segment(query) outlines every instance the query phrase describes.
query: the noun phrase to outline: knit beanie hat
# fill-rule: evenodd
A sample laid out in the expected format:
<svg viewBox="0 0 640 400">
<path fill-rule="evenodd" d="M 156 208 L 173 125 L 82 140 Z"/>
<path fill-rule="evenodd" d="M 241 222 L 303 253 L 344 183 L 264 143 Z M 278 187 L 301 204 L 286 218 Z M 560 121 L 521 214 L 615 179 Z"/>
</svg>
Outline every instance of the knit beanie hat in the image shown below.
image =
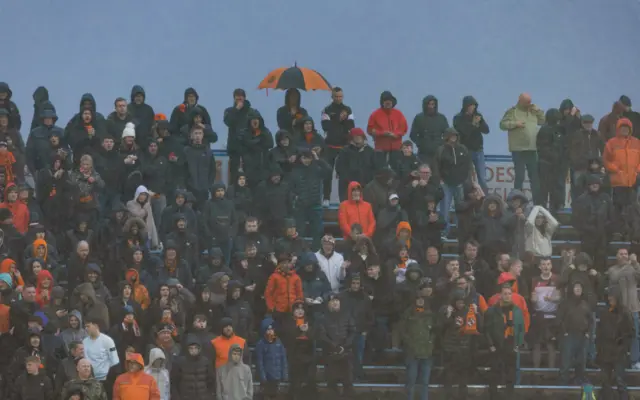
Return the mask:
<svg viewBox="0 0 640 400">
<path fill-rule="evenodd" d="M 131 137 L 135 138 L 136 133 L 135 130 L 135 126 L 133 123 L 129 122 L 125 125 L 125 127 L 122 133 L 122 138 Z"/>
</svg>

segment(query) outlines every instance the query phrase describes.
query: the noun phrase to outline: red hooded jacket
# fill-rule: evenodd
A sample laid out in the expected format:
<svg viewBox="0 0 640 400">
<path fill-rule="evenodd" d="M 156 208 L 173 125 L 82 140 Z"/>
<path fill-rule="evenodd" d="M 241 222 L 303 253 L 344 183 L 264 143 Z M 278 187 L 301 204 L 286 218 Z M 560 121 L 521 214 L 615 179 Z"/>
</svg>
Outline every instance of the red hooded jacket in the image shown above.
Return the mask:
<svg viewBox="0 0 640 400">
<path fill-rule="evenodd" d="M 345 239 L 350 238 L 351 226 L 356 223 L 360 224 L 363 229 L 363 233 L 367 238 L 372 238 L 376 228 L 376 223 L 371 204 L 363 200 L 363 190 L 361 185 L 357 182 L 351 182 L 348 186 L 348 199 L 340 203 L 338 213 L 339 225 Z M 361 192 L 361 200 L 356 201 L 352 199 L 352 192 L 355 188 L 359 188 Z"/>
<path fill-rule="evenodd" d="M 367 133 L 374 137 L 375 149 L 385 151 L 401 150 L 402 138 L 408 131 L 408 124 L 405 117 L 402 112 L 394 108 L 388 109 L 382 107 L 384 92 L 381 98 L 381 107 L 373 112 L 369 118 L 367 128 Z M 396 104 L 396 99 L 389 92 L 388 94 L 393 103 L 393 108 Z M 394 137 L 384 135 L 385 132 L 393 133 Z"/>
</svg>

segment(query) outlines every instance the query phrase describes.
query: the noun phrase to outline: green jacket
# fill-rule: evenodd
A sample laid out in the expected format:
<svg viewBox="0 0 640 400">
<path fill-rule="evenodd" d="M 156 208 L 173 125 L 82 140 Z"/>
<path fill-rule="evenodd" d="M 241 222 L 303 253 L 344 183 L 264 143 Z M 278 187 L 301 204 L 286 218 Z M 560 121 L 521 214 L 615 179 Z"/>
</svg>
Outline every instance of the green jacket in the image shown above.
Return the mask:
<svg viewBox="0 0 640 400">
<path fill-rule="evenodd" d="M 508 132 L 509 151 L 537 151 L 536 138 L 539 130 L 538 126 L 544 124 L 545 121 L 544 112 L 539 109 L 535 112 L 527 110 L 526 111 L 514 106 L 506 111 L 500 123 L 500 129 Z M 526 125 L 522 128 L 517 128 L 516 124 L 521 121 Z"/>
<path fill-rule="evenodd" d="M 423 359 L 430 358 L 433 352 L 436 326 L 436 316 L 432 311 L 417 312 L 414 307 L 409 307 L 403 314 L 402 318 L 404 350 L 408 356 Z"/>
<path fill-rule="evenodd" d="M 484 332 L 489 347 L 493 346 L 500 350 L 504 345 L 505 337 L 504 333 L 506 328 L 505 317 L 499 303 L 498 303 L 487 310 L 484 316 Z M 512 305 L 513 318 L 514 340 L 516 346 L 522 346 L 524 340 L 525 328 L 523 312 L 519 307 Z"/>
</svg>

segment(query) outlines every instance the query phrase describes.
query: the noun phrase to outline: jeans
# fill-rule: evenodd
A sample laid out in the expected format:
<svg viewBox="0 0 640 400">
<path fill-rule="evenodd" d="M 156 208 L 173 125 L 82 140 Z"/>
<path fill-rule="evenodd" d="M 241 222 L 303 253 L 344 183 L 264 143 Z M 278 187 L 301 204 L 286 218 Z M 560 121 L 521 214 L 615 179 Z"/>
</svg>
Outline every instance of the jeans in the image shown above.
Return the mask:
<svg viewBox="0 0 640 400">
<path fill-rule="evenodd" d="M 476 171 L 477 181 L 480 186 L 486 195 L 488 195 L 488 187 L 486 183 L 486 173 L 485 154 L 481 149 L 480 151 L 471 152 L 472 162 Z"/>
<path fill-rule="evenodd" d="M 585 363 L 588 343 L 584 333 L 568 333 L 561 338 L 560 349 L 561 356 L 560 373 L 560 383 L 564 385 L 569 384 L 569 371 L 571 367 L 575 367 L 575 375 L 577 383 L 580 384 L 584 383 L 585 379 Z"/>
<path fill-rule="evenodd" d="M 591 332 L 588 334 L 590 335 L 589 340 L 587 351 L 587 360 L 591 362 L 595 361 L 596 357 L 596 346 L 595 342 L 596 338 L 596 329 L 597 323 L 596 318 L 597 320 L 596 312 L 592 312 L 592 317 L 593 323 Z"/>
<path fill-rule="evenodd" d="M 150 204 L 152 208 L 152 212 L 154 220 L 156 227 L 161 227 L 162 220 L 161 222 L 162 211 L 166 208 L 167 204 L 166 196 L 163 194 L 158 194 L 157 197 L 153 196 L 150 200 Z"/>
<path fill-rule="evenodd" d="M 354 377 L 357 379 L 362 377 L 362 373 L 363 359 L 366 343 L 367 336 L 363 333 L 356 334 L 353 346 L 354 353 L 353 355 Z"/>
<path fill-rule="evenodd" d="M 512 158 L 514 166 L 514 171 L 515 175 L 514 180 L 514 188 L 522 191 L 525 177 L 525 168 L 529 178 L 533 201 L 536 205 L 540 203 L 539 194 L 539 186 L 538 163 L 537 152 L 533 150 L 526 151 L 512 151 Z"/>
<path fill-rule="evenodd" d="M 320 247 L 320 241 L 324 233 L 323 214 L 323 209 L 321 204 L 308 206 L 296 205 L 295 216 L 296 226 L 300 235 L 303 236 L 308 236 L 312 238 L 311 248 L 315 253 Z M 308 224 L 308 230 L 307 227 L 307 222 Z"/>
<path fill-rule="evenodd" d="M 407 378 L 406 387 L 409 400 L 413 400 L 414 396 L 416 383 L 421 384 L 422 386 L 422 390 L 420 398 L 422 400 L 428 400 L 429 383 L 433 362 L 432 358 L 420 359 L 418 358 L 408 357 L 406 363 L 406 368 Z M 420 369 L 420 380 L 418 383 L 418 373 Z"/>
<path fill-rule="evenodd" d="M 602 381 L 601 398 L 605 400 L 609 399 L 613 399 L 613 385 L 617 386 L 617 392 L 618 390 L 620 400 L 628 400 L 628 394 L 627 385 L 624 379 L 626 359 L 616 360 L 615 364 L 605 363 L 600 366 L 602 377 Z"/>
<path fill-rule="evenodd" d="M 444 193 L 444 197 L 440 204 L 441 208 L 439 213 L 444 216 L 446 225 L 443 235 L 448 235 L 450 228 L 450 212 L 452 201 L 456 204 L 464 200 L 463 188 L 463 184 L 457 185 L 450 185 L 443 182 L 442 187 Z M 457 217 L 455 213 L 453 215 L 457 224 Z"/>
<path fill-rule="evenodd" d="M 632 315 L 633 322 L 635 335 L 631 342 L 630 355 L 630 360 L 632 365 L 640 361 L 640 346 L 639 331 L 638 333 L 640 327 L 639 314 L 638 312 L 634 312 Z"/>
</svg>

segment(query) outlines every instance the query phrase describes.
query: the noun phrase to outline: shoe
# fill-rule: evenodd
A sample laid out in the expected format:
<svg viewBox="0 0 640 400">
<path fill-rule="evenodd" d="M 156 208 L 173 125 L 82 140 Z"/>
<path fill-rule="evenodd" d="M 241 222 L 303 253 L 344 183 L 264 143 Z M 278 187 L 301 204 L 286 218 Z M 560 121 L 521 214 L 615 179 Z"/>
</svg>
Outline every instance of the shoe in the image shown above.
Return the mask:
<svg viewBox="0 0 640 400">
<path fill-rule="evenodd" d="M 322 204 L 324 208 L 329 208 L 330 204 L 329 200 L 328 199 L 324 199 Z"/>
</svg>

